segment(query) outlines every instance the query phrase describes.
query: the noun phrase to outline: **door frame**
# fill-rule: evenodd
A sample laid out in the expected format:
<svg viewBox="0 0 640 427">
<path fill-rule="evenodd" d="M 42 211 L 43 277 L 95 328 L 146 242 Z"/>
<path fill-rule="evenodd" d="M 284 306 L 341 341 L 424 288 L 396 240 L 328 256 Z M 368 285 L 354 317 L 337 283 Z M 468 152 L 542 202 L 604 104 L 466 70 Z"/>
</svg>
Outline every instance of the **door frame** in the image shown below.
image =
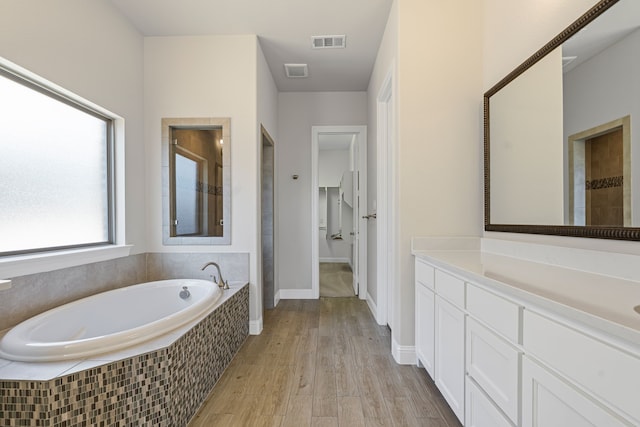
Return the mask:
<svg viewBox="0 0 640 427">
<path fill-rule="evenodd" d="M 312 294 L 314 299 L 319 299 L 319 198 L 318 194 L 319 174 L 318 162 L 319 158 L 319 148 L 318 137 L 322 134 L 356 134 L 357 155 L 354 163 L 359 176 L 358 223 L 359 234 L 357 238 L 358 244 L 358 272 L 359 290 L 358 295 L 360 299 L 367 299 L 367 228 L 366 219 L 362 218 L 367 209 L 367 127 L 361 125 L 357 126 L 312 126 L 312 164 L 311 195 L 311 264 Z"/>
<path fill-rule="evenodd" d="M 565 219 L 569 225 L 584 225 L 575 221 L 576 201 L 576 193 L 580 191 L 584 192 L 585 161 L 584 154 L 584 147 L 587 140 L 612 132 L 618 129 L 622 129 L 623 160 L 623 226 L 628 227 L 632 226 L 631 185 L 631 119 L 628 115 L 569 136 L 567 140 L 567 163 L 565 164 L 568 194 L 564 202 L 568 204 L 566 211 L 569 215 Z M 575 154 L 579 147 L 581 148 L 582 156 Z M 580 175 L 582 179 L 576 179 Z"/>
<path fill-rule="evenodd" d="M 388 325 L 393 329 L 394 301 L 394 276 L 397 263 L 394 249 L 397 233 L 397 187 L 396 160 L 397 156 L 395 146 L 396 131 L 394 98 L 395 90 L 395 63 L 391 67 L 384 80 L 377 96 L 377 131 L 376 147 L 377 151 L 376 162 L 377 179 L 376 183 L 377 203 L 376 234 L 376 254 L 377 300 L 375 306 L 375 315 L 378 325 Z"/>
<path fill-rule="evenodd" d="M 265 182 L 264 171 L 264 157 L 265 149 L 269 149 L 273 150 L 271 185 L 272 196 L 271 201 L 271 228 L 272 238 L 271 247 L 273 260 L 271 268 L 273 292 L 273 301 L 270 301 L 274 309 L 277 305 L 276 290 L 275 291 L 277 262 L 276 261 L 276 196 L 275 179 L 276 175 L 275 162 L 275 142 L 264 126 L 260 124 L 260 150 L 259 163 L 260 165 L 259 182 L 260 220 L 260 240 L 258 249 L 259 257 L 258 262 L 260 266 L 259 271 L 262 294 L 260 300 L 261 314 L 261 318 L 264 318 L 264 312 L 265 308 L 264 303 L 265 284 L 264 279 L 264 237 L 264 226 L 265 208 L 262 202 Z"/>
</svg>

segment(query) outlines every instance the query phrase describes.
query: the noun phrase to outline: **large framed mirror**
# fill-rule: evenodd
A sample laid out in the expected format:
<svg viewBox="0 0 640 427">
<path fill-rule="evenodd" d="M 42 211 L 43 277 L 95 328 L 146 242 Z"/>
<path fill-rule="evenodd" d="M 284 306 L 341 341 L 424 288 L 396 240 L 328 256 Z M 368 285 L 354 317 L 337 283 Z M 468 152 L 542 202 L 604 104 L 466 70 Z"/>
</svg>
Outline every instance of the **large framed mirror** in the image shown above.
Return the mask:
<svg viewBox="0 0 640 427">
<path fill-rule="evenodd" d="M 216 245 L 231 244 L 230 206 L 230 118 L 164 118 L 162 122 L 163 241 L 167 245 Z"/>
<path fill-rule="evenodd" d="M 485 231 L 491 231 L 629 240 L 640 240 L 640 174 L 637 169 L 640 164 L 640 133 L 632 131 L 640 115 L 640 0 L 602 0 L 526 61 L 484 94 Z"/>
</svg>

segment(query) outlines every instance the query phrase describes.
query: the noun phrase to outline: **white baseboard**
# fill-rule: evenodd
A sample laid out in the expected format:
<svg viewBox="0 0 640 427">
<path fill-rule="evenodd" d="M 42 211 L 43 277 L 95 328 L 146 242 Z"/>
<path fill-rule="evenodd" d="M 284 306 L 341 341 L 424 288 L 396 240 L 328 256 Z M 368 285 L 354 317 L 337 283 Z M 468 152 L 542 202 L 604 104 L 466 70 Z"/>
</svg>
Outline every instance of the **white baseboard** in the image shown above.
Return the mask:
<svg viewBox="0 0 640 427">
<path fill-rule="evenodd" d="M 397 343 L 394 338 L 392 341 L 392 355 L 397 363 L 403 365 L 416 365 L 416 355 L 415 346 L 402 346 Z"/>
<path fill-rule="evenodd" d="M 275 295 L 274 298 L 274 307 L 278 307 L 277 306 L 281 298 L 280 294 L 280 290 L 278 290 Z"/>
<path fill-rule="evenodd" d="M 312 289 L 280 289 L 278 293 L 280 299 L 317 299 Z"/>
<path fill-rule="evenodd" d="M 378 313 L 376 304 L 373 300 L 370 294 L 367 294 L 366 302 L 373 316 L 376 320 L 376 322 L 380 325 L 382 325 L 379 321 L 377 314 Z"/>
<path fill-rule="evenodd" d="M 260 335 L 262 331 L 263 327 L 263 321 L 262 316 L 260 319 L 256 320 L 250 320 L 249 323 L 249 331 L 250 335 Z"/>
<path fill-rule="evenodd" d="M 378 325 L 382 326 L 386 326 L 388 322 L 384 316 L 378 310 L 377 304 L 373 301 L 373 299 L 370 294 L 367 294 L 367 303 Z"/>
<path fill-rule="evenodd" d="M 350 263 L 350 259 L 348 258 L 342 257 L 323 257 L 319 258 L 319 263 Z"/>
</svg>

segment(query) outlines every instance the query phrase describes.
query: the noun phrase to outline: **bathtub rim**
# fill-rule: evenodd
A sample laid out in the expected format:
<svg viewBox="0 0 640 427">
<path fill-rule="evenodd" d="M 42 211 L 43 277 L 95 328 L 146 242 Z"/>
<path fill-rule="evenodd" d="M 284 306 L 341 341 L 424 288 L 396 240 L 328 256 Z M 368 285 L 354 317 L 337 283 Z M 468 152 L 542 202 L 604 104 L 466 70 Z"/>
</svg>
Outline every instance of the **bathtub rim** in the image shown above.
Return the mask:
<svg viewBox="0 0 640 427">
<path fill-rule="evenodd" d="M 199 319 L 194 320 L 162 336 L 157 337 L 149 341 L 116 351 L 99 355 L 94 357 L 71 360 L 60 362 L 19 362 L 0 359 L 0 381 L 49 381 L 63 376 L 77 373 L 82 371 L 114 362 L 124 360 L 134 356 L 148 353 L 170 347 L 186 333 L 224 304 L 228 300 L 245 287 L 250 286 L 247 281 L 229 282 L 230 289 L 223 292 L 223 296 L 213 308 Z M 2 362 L 8 362 L 4 366 Z"/>
<path fill-rule="evenodd" d="M 208 304 L 203 304 L 192 317 L 179 321 L 160 332 L 149 334 L 140 335 L 131 339 L 123 338 L 122 342 L 113 346 L 107 350 L 95 350 L 59 355 L 54 358 L 47 356 L 39 356 L 15 357 L 0 350 L 0 381 L 5 379 L 2 373 L 6 365 L 1 364 L 3 360 L 11 363 L 38 364 L 63 364 L 70 363 L 74 365 L 89 360 L 107 361 L 118 360 L 117 355 L 121 354 L 138 354 L 169 346 L 192 327 L 215 310 L 240 289 L 248 283 L 244 282 L 231 282 L 233 289 L 217 292 L 218 296 L 215 302 Z M 65 305 L 79 303 L 83 300 L 101 294 L 98 293 L 51 309 L 30 318 L 13 327 L 0 332 L 0 339 L 2 339 L 16 327 L 31 320 L 40 318 L 53 311 L 63 308 Z M 141 283 L 128 286 L 133 287 L 158 283 L 183 280 L 215 286 L 212 282 L 202 279 L 192 279 L 180 278 L 178 279 L 167 279 Z M 165 319 L 173 320 L 173 316 L 180 311 L 132 330 L 139 332 L 141 328 L 145 328 L 157 321 L 171 323 Z M 106 292 L 114 292 L 123 291 L 126 287 L 114 289 Z M 123 337 L 131 329 L 122 333 Z M 149 348 L 144 351 L 139 348 Z"/>
</svg>

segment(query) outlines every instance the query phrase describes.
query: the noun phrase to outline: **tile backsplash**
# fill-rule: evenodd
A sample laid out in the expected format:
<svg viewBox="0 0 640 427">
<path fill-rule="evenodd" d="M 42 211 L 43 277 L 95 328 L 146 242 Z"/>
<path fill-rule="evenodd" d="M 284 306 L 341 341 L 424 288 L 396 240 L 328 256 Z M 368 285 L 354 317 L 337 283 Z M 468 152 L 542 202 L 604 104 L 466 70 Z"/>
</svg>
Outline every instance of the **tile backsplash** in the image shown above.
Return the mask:
<svg viewBox="0 0 640 427">
<path fill-rule="evenodd" d="M 116 259 L 41 273 L 10 278 L 13 286 L 7 290 L 0 291 L 0 331 L 11 327 L 27 319 L 50 309 L 72 301 L 98 293 L 143 282 L 175 278 L 194 278 L 209 279 L 212 274 L 217 274 L 215 268 L 210 267 L 201 272 L 201 268 L 206 262 L 213 261 L 219 263 L 225 280 L 249 282 L 249 253 L 144 253 Z"/>
<path fill-rule="evenodd" d="M 233 281 L 249 281 L 249 253 L 147 253 L 147 281 L 151 281 L 178 278 L 210 279 L 212 275 L 217 276 L 217 270 L 212 266 L 203 271 L 201 269 L 208 262 L 214 262 L 219 263 L 224 280 Z"/>
</svg>

